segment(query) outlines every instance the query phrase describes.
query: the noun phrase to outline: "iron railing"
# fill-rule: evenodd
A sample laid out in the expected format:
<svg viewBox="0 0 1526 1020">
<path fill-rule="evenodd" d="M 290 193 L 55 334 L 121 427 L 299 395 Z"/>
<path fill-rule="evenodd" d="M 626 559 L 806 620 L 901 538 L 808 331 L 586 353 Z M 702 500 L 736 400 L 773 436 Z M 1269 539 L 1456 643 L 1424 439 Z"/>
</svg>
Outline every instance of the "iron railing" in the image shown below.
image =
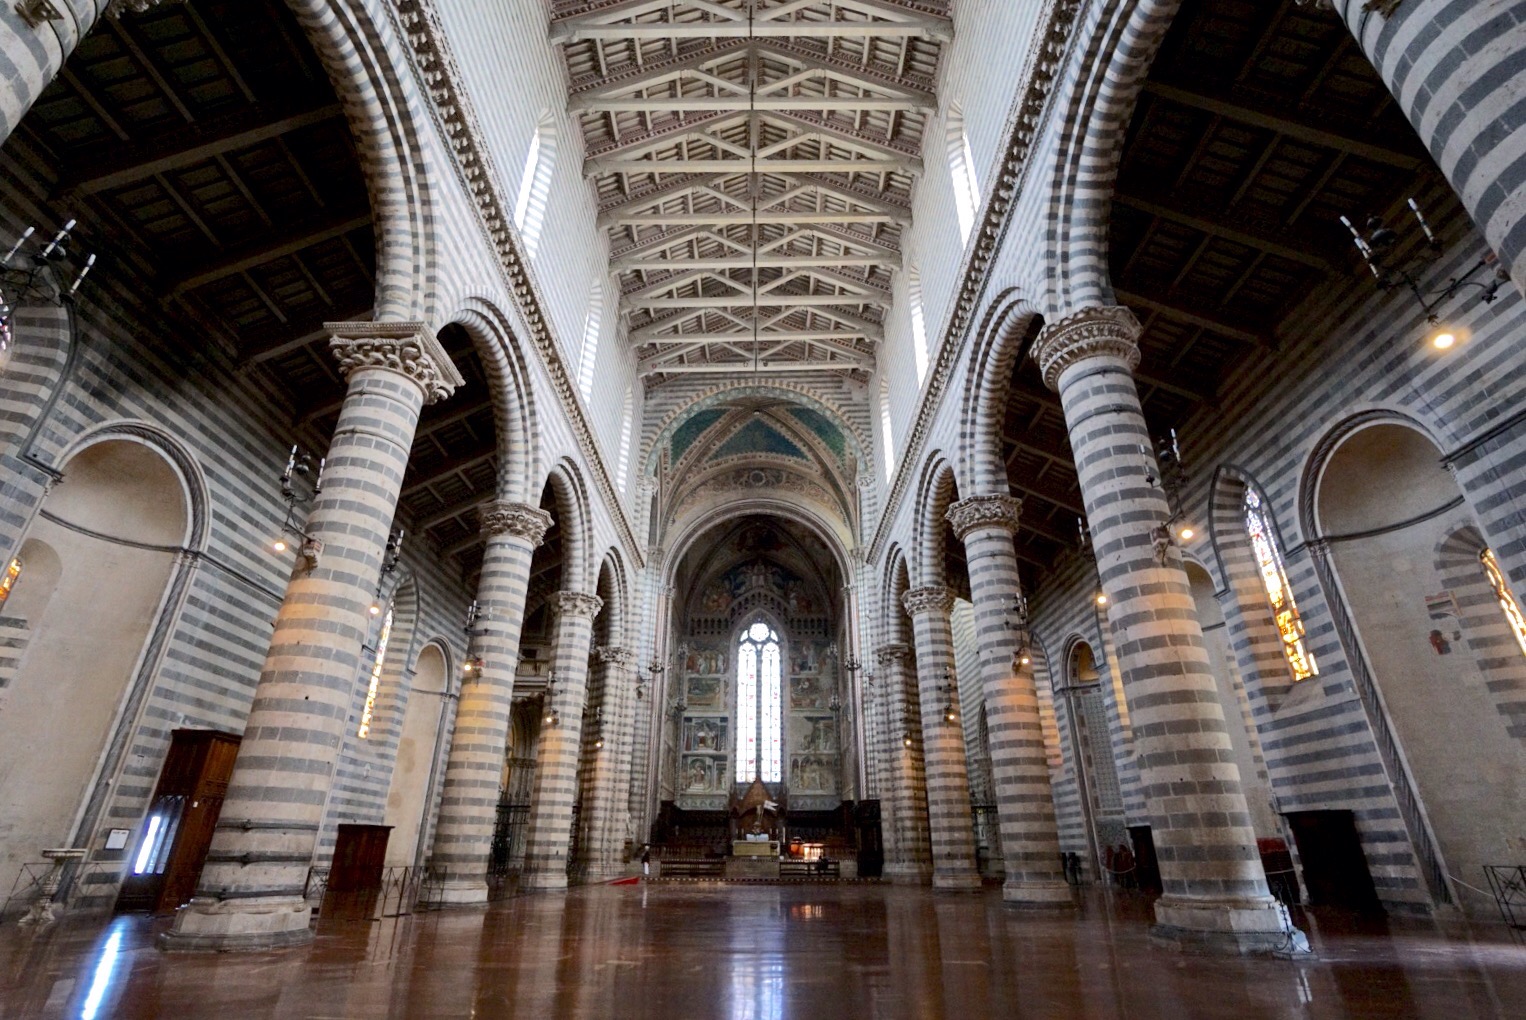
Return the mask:
<svg viewBox="0 0 1526 1020">
<path fill-rule="evenodd" d="M 1511 929 L 1526 930 L 1526 865 L 1486 865 L 1483 869 L 1503 920 Z"/>
</svg>

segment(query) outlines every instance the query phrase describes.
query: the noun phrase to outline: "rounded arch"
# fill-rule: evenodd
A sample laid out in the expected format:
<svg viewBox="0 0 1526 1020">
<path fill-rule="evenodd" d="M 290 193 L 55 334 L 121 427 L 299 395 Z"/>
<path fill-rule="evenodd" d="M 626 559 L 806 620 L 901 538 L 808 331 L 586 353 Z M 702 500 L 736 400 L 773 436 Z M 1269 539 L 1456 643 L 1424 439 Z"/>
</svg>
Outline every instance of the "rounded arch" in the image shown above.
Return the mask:
<svg viewBox="0 0 1526 1020">
<path fill-rule="evenodd" d="M 1077 35 L 1083 49 L 1059 123 L 1065 126 L 1057 148 L 1047 212 L 1047 235 L 1056 240 L 1050 250 L 1060 253 L 1041 276 L 1049 288 L 1042 307 L 1053 320 L 1082 308 L 1114 304 L 1108 266 L 1108 235 L 1112 196 L 1126 130 L 1146 75 L 1182 0 L 1106 0 L 1093 6 Z"/>
<path fill-rule="evenodd" d="M 919 523 L 916 552 L 919 567 L 916 582 L 920 586 L 947 584 L 944 568 L 947 538 L 949 531 L 946 515 L 950 506 L 960 498 L 958 482 L 952 465 L 941 451 L 934 451 L 928 458 L 920 481 L 915 520 Z"/>
<path fill-rule="evenodd" d="M 730 503 L 694 517 L 684 523 L 680 531 L 675 534 L 663 568 L 664 584 L 673 584 L 678 567 L 691 547 L 707 532 L 737 518 L 758 514 L 778 516 L 804 526 L 823 542 L 833 556 L 842 578 L 853 577 L 852 565 L 842 538 L 824 521 L 804 508 L 779 500 L 759 498 Z"/>
<path fill-rule="evenodd" d="M 532 502 L 538 494 L 528 489 L 529 480 L 539 476 L 537 457 L 540 439 L 532 380 L 507 317 L 496 304 L 484 298 L 474 297 L 466 300 L 451 321 L 467 332 L 488 379 L 493 402 L 498 458 L 498 498 L 509 502 Z"/>
<path fill-rule="evenodd" d="M 204 552 L 210 539 L 210 499 L 207 480 L 200 464 L 179 438 L 160 426 L 143 420 L 124 419 L 101 425 L 79 436 L 58 458 L 66 474 L 69 463 L 90 447 L 109 441 L 128 441 L 142 445 L 154 451 L 168 463 L 180 483 L 183 502 L 186 510 L 186 527 L 181 543 L 187 549 Z"/>
<path fill-rule="evenodd" d="M 592 528 L 586 484 L 579 468 L 573 460 L 563 457 L 552 467 L 541 489 L 550 488 L 556 505 L 555 518 L 560 530 L 563 557 L 562 588 L 569 591 L 590 592 L 595 579 L 597 565 L 592 556 Z"/>
<path fill-rule="evenodd" d="M 603 622 L 604 644 L 624 647 L 629 635 L 627 616 L 628 602 L 628 573 L 616 547 L 609 547 L 600 563 L 595 593 L 603 600 L 600 617 Z"/>
<path fill-rule="evenodd" d="M 1304 541 L 1313 541 L 1323 535 L 1319 517 L 1319 490 L 1332 456 L 1356 433 L 1369 428 L 1385 425 L 1403 426 L 1415 431 L 1439 451 L 1444 448 L 1434 431 L 1416 417 L 1398 409 L 1380 407 L 1363 410 L 1347 416 L 1328 428 L 1310 449 L 1300 473 L 1298 493 L 1298 524 Z"/>
<path fill-rule="evenodd" d="M 882 590 L 884 597 L 883 611 L 885 628 L 884 632 L 885 644 L 902 643 L 910 647 L 914 646 L 911 621 L 904 609 L 902 599 L 911 586 L 911 575 L 907 556 L 902 548 L 895 546 L 887 557 L 886 568 Z"/>
<path fill-rule="evenodd" d="M 341 100 L 367 183 L 376 241 L 375 321 L 429 320 L 427 304 L 435 290 L 435 203 L 425 170 L 429 164 L 418 126 L 429 122 L 409 71 L 396 65 L 392 55 L 400 50 L 395 43 L 389 46 L 391 32 L 364 6 L 327 0 L 288 0 Z"/>
<path fill-rule="evenodd" d="M 960 451 L 959 476 L 967 481 L 973 495 L 1010 494 L 1010 486 L 1001 454 L 1001 431 L 1014 368 L 1028 353 L 1042 320 L 1038 308 L 1014 287 L 1001 292 L 988 308 L 984 324 L 969 360 L 965 392 L 973 397 L 964 403 L 961 415 L 961 433 L 967 440 Z"/>
</svg>

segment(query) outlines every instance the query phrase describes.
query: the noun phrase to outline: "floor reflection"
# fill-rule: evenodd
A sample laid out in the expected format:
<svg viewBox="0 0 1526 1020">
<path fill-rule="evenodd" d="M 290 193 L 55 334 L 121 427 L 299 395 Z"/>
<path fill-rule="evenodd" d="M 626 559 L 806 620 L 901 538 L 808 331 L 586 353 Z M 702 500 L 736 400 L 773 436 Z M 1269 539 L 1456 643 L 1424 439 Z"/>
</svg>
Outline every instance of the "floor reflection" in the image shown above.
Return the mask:
<svg viewBox="0 0 1526 1020">
<path fill-rule="evenodd" d="M 144 1017 L 233 1018 L 574 1017 L 667 1020 L 851 1020 L 976 1020 L 986 1016 L 1102 1020 L 1282 1020 L 1286 1018 L 1465 1018 L 1526 1016 L 1526 950 L 1501 927 L 1445 925 L 1414 919 L 1376 921 L 1321 914 L 1304 921 L 1320 958 L 1311 963 L 1184 956 L 1150 945 L 1148 901 L 1135 897 L 1089 893 L 1074 917 L 1010 910 L 996 894 L 936 897 L 927 890 L 865 885 L 782 887 L 657 884 L 579 889 L 565 895 L 525 896 L 483 909 L 433 913 L 381 922 L 321 922 L 312 947 L 284 953 L 165 956 L 152 943 L 167 921 L 66 919 L 39 932 L 10 925 L 0 930 L 0 1018 L 38 1017 L 95 1020 Z"/>
</svg>

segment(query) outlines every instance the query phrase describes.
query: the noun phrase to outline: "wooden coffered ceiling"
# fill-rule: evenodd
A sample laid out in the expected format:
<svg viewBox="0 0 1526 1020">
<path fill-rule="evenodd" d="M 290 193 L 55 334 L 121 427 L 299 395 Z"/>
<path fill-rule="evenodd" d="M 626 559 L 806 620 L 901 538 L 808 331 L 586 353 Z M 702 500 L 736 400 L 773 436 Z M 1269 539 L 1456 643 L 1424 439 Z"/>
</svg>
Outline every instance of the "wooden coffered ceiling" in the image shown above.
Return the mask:
<svg viewBox="0 0 1526 1020">
<path fill-rule="evenodd" d="M 906 0 L 570 0 L 553 4 L 550 38 L 563 52 L 571 83 L 569 107 L 583 130 L 586 174 L 596 185 L 626 326 L 644 377 L 755 371 L 870 371 L 883 330 L 921 154 L 924 128 L 937 103 L 932 91 L 943 44 L 952 36 L 946 1 Z"/>
</svg>

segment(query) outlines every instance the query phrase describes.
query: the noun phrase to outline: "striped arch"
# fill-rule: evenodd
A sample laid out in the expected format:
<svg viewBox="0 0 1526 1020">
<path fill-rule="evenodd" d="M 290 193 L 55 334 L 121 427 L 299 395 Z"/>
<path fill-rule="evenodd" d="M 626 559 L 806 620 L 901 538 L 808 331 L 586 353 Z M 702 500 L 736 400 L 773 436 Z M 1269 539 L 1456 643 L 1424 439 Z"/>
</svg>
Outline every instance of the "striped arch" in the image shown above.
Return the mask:
<svg viewBox="0 0 1526 1020">
<path fill-rule="evenodd" d="M 560 528 L 563 556 L 561 590 L 591 593 L 597 565 L 592 556 L 592 531 L 586 483 L 576 463 L 569 458 L 562 458 L 550 471 L 544 485 L 551 488 L 556 506 L 553 516 Z"/>
<path fill-rule="evenodd" d="M 1010 486 L 1001 453 L 1001 433 L 1013 370 L 1019 359 L 1027 355 L 1034 335 L 1042 320 L 1037 308 L 1014 288 L 1002 292 L 992 304 L 969 361 L 965 391 L 969 396 L 964 405 L 961 419 L 959 476 L 966 480 L 970 495 L 1010 494 Z"/>
<path fill-rule="evenodd" d="M 625 647 L 629 636 L 627 613 L 629 602 L 629 573 L 616 547 L 610 547 L 606 552 L 599 566 L 596 593 L 604 602 L 601 613 L 604 644 Z"/>
<path fill-rule="evenodd" d="M 539 476 L 536 451 L 541 447 L 532 381 L 523 359 L 523 350 L 510 328 L 509 319 L 497 305 L 485 299 L 473 298 L 468 300 L 452 320 L 466 330 L 486 374 L 493 403 L 498 461 L 497 498 L 511 502 L 533 503 L 539 493 L 529 489 L 529 480 Z"/>
<path fill-rule="evenodd" d="M 1481 556 L 1488 546 L 1477 526 L 1465 524 L 1451 530 L 1434 548 L 1434 565 L 1442 590 L 1452 592 L 1456 605 L 1458 623 L 1506 731 L 1515 739 L 1526 744 L 1526 657 L 1484 572 Z"/>
<path fill-rule="evenodd" d="M 902 598 L 912 585 L 909 565 L 905 552 L 898 546 L 893 546 L 888 554 L 881 590 L 882 594 L 883 644 L 901 643 L 909 648 L 914 646 L 911 622 L 902 605 Z"/>
<path fill-rule="evenodd" d="M 376 321 L 430 320 L 429 304 L 435 291 L 435 205 L 425 168 L 433 169 L 420 136 L 420 125 L 429 124 L 410 68 L 397 66 L 390 22 L 384 27 L 367 6 L 343 0 L 287 0 L 324 67 L 343 106 L 367 184 L 376 239 Z"/>
<path fill-rule="evenodd" d="M 953 467 L 940 451 L 935 451 L 929 457 L 920 482 L 915 518 L 918 529 L 916 553 L 919 567 L 915 583 L 919 586 L 947 585 L 948 581 L 944 570 L 946 543 L 949 529 L 945 516 L 950 506 L 959 500 L 960 494 Z"/>
<path fill-rule="evenodd" d="M 1087 307 L 1115 304 L 1108 269 L 1108 238 L 1110 209 L 1125 133 L 1149 69 L 1181 0 L 1105 0 L 1092 6 L 1076 33 L 1085 51 L 1074 65 L 1063 112 L 1055 119 L 1065 127 L 1058 149 L 1048 201 L 1047 234 L 1050 240 L 1047 271 L 1039 275 L 1051 289 L 1041 304 L 1051 321 Z"/>
</svg>

